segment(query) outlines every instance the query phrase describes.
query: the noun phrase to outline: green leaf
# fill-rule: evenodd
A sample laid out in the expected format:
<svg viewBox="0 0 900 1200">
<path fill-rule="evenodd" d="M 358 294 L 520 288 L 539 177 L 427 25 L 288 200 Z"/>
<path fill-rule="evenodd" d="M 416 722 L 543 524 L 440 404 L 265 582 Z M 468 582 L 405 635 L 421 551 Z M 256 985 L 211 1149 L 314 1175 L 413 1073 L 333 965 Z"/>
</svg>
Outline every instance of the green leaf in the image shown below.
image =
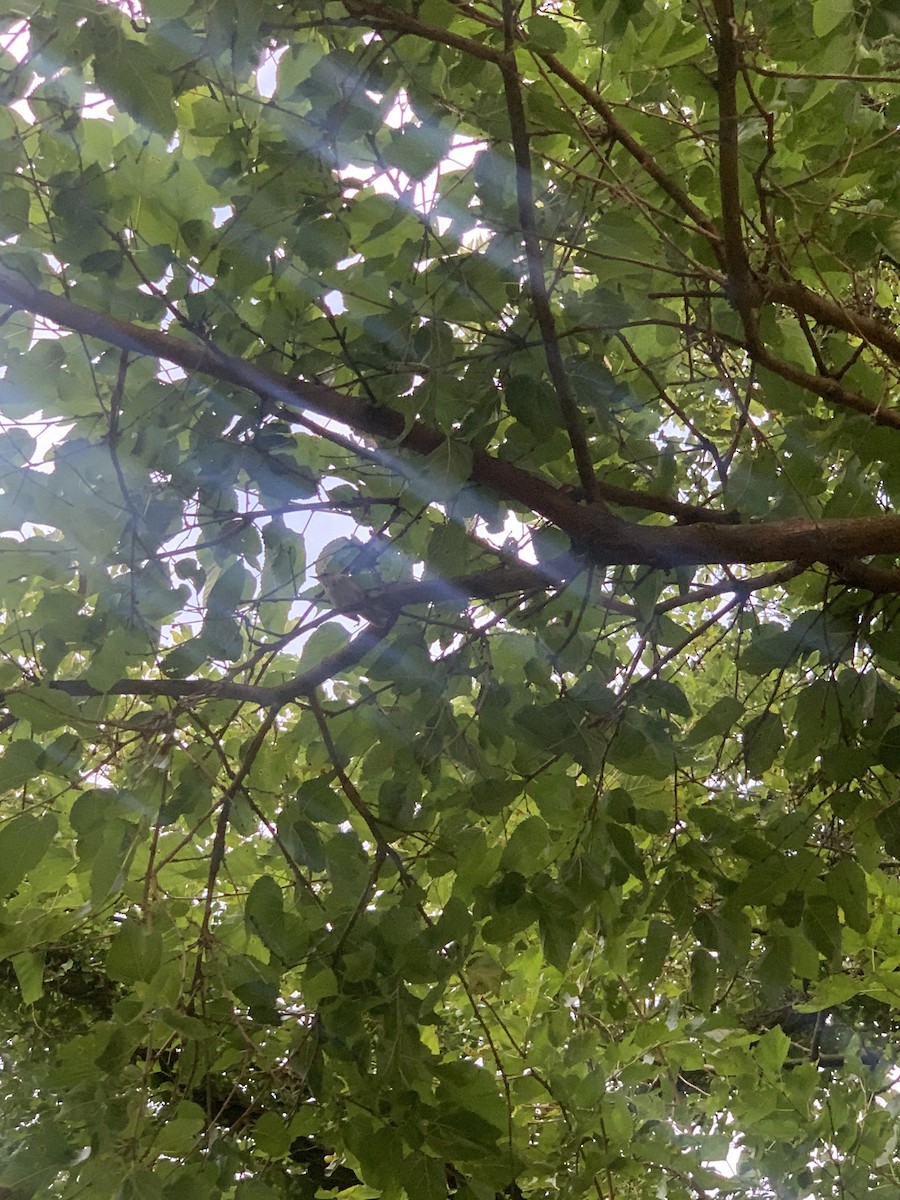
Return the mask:
<svg viewBox="0 0 900 1200">
<path fill-rule="evenodd" d="M 693 952 L 690 963 L 691 995 L 691 1002 L 702 1010 L 708 1010 L 712 1005 L 714 999 L 717 980 L 717 971 L 716 960 L 706 949 L 699 947 Z"/>
<path fill-rule="evenodd" d="M 884 842 L 884 846 L 888 853 L 894 856 L 900 856 L 900 802 L 888 806 L 875 816 L 875 825 L 877 830 Z"/>
<path fill-rule="evenodd" d="M 161 934 L 133 918 L 128 918 L 120 927 L 110 943 L 106 961 L 106 968 L 111 978 L 126 984 L 132 984 L 140 981 L 149 982 L 161 966 L 163 946 Z"/>
<path fill-rule="evenodd" d="M 196 1103 L 189 1101 L 182 1101 L 177 1106 L 174 1113 L 169 1116 L 159 1133 L 157 1142 L 162 1152 L 171 1155 L 187 1155 L 194 1148 L 205 1123 L 205 1115 L 203 1109 Z"/>
<path fill-rule="evenodd" d="M 673 682 L 659 679 L 652 679 L 643 683 L 639 694 L 641 702 L 645 707 L 688 718 L 692 717 L 692 708 L 682 688 Z"/>
<path fill-rule="evenodd" d="M 785 740 L 783 725 L 779 716 L 775 712 L 768 711 L 750 720 L 744 728 L 742 736 L 742 746 L 746 768 L 749 775 L 759 777 L 772 766 Z"/>
<path fill-rule="evenodd" d="M 580 917 L 568 892 L 552 879 L 535 888 L 534 895 L 539 914 L 539 930 L 543 952 L 548 962 L 560 972 L 565 970 L 581 925 Z"/>
<path fill-rule="evenodd" d="M 258 1179 L 244 1179 L 239 1182 L 235 1190 L 235 1200 L 278 1200 L 278 1193 Z"/>
<path fill-rule="evenodd" d="M 768 1030 L 757 1042 L 754 1053 L 757 1060 L 765 1077 L 776 1080 L 780 1079 L 785 1060 L 790 1049 L 791 1039 L 781 1028 L 776 1027 Z"/>
<path fill-rule="evenodd" d="M 813 31 L 816 37 L 825 37 L 833 31 L 853 10 L 852 4 L 847 0 L 813 0 L 812 9 L 812 19 Z"/>
<path fill-rule="evenodd" d="M 117 681 L 127 674 L 128 651 L 129 637 L 125 630 L 115 630 L 106 638 L 92 656 L 86 675 L 87 681 L 100 692 L 104 692 Z"/>
<path fill-rule="evenodd" d="M 732 729 L 744 711 L 744 704 L 734 696 L 725 696 L 716 700 L 707 711 L 695 723 L 686 735 L 685 744 L 689 746 L 697 745 L 715 737 L 721 737 Z"/>
<path fill-rule="evenodd" d="M 14 791 L 32 779 L 38 772 L 38 764 L 42 754 L 40 745 L 31 740 L 19 739 L 5 746 L 0 761 L 0 788 L 4 791 Z M 10 697 L 7 704 L 15 704 L 19 698 Z"/>
<path fill-rule="evenodd" d="M 335 792 L 327 779 L 321 777 L 304 781 L 296 793 L 297 808 L 311 820 L 336 825 L 346 819 L 347 813 L 345 805 Z"/>
<path fill-rule="evenodd" d="M 252 588 L 252 578 L 241 562 L 237 561 L 221 574 L 210 589 L 207 598 L 207 608 L 210 615 L 214 617 L 226 616 L 234 612 L 241 601 L 246 591 Z"/>
<path fill-rule="evenodd" d="M 841 930 L 835 900 L 830 896 L 814 895 L 808 897 L 804 909 L 802 924 L 803 930 L 810 941 L 825 958 L 828 963 L 834 962 L 839 954 L 841 945 Z"/>
<path fill-rule="evenodd" d="M 167 137 L 175 131 L 176 121 L 173 103 L 173 85 L 168 69 L 143 42 L 119 34 L 103 39 L 96 52 L 94 62 L 94 75 L 97 86 L 113 99 L 122 110 L 147 129 Z"/>
<path fill-rule="evenodd" d="M 407 1195 L 419 1197 L 423 1200 L 445 1200 L 448 1190 L 447 1168 L 443 1161 L 418 1153 L 407 1156 L 401 1174 Z"/>
<path fill-rule="evenodd" d="M 30 871 L 37 867 L 47 852 L 57 832 L 57 821 L 51 813 L 38 818 L 29 813 L 21 813 L 0 828 L 0 897 L 11 895 Z"/>
<path fill-rule="evenodd" d="M 823 878 L 827 892 L 843 911 L 846 924 L 863 935 L 868 931 L 871 921 L 868 904 L 869 895 L 867 877 L 860 865 L 851 859 L 842 859 L 831 868 Z"/>
<path fill-rule="evenodd" d="M 646 936 L 643 943 L 639 976 L 641 983 L 648 984 L 655 982 L 661 974 L 670 948 L 673 932 L 671 926 L 655 918 L 649 922 Z"/>
<path fill-rule="evenodd" d="M 43 733 L 71 724 L 80 724 L 82 716 L 78 702 L 61 691 L 43 687 L 34 687 L 25 692 L 10 696 L 8 703 L 10 712 L 19 719 L 27 721 L 34 733 Z"/>
<path fill-rule="evenodd" d="M 252 1135 L 254 1142 L 261 1153 L 271 1158 L 279 1158 L 286 1154 L 289 1149 L 293 1139 L 289 1122 L 274 1112 L 265 1113 L 254 1122 Z"/>
<path fill-rule="evenodd" d="M 565 29 L 559 21 L 551 17 L 542 15 L 536 15 L 529 18 L 525 23 L 525 27 L 528 39 L 538 48 L 556 54 L 564 50 L 566 46 L 566 34 Z"/>
<path fill-rule="evenodd" d="M 859 994 L 863 986 L 862 981 L 843 975 L 834 975 L 817 982 L 814 987 L 812 999 L 796 1005 L 797 1010 L 803 1012 L 816 1012 L 835 1006 L 844 1004 Z"/>
<path fill-rule="evenodd" d="M 422 180 L 440 165 L 449 147 L 451 135 L 449 129 L 441 128 L 429 123 L 418 126 L 407 126 L 395 132 L 385 156 L 386 160 L 414 179 Z"/>
<path fill-rule="evenodd" d="M 244 911 L 247 922 L 259 931 L 271 930 L 280 926 L 283 916 L 283 899 L 281 890 L 273 879 L 267 875 L 263 875 L 255 881 L 248 896 Z"/>
<path fill-rule="evenodd" d="M 514 871 L 527 867 L 532 869 L 539 864 L 552 843 L 546 823 L 540 816 L 529 816 L 517 825 L 510 836 L 502 855 L 500 865 L 503 870 Z"/>
<path fill-rule="evenodd" d="M 767 1003 L 777 1003 L 783 995 L 791 982 L 793 971 L 793 957 L 791 939 L 782 935 L 771 935 L 767 940 L 766 948 L 758 964 L 757 972 L 764 998 Z"/>
<path fill-rule="evenodd" d="M 470 446 L 456 439 L 448 439 L 424 460 L 428 482 L 427 489 L 431 497 L 436 501 L 443 501 L 451 499 L 469 479 L 472 472 L 473 452 Z"/>
<path fill-rule="evenodd" d="M 43 953 L 27 952 L 13 955 L 11 960 L 24 1004 L 33 1004 L 40 1000 L 44 990 L 45 957 Z"/>
</svg>

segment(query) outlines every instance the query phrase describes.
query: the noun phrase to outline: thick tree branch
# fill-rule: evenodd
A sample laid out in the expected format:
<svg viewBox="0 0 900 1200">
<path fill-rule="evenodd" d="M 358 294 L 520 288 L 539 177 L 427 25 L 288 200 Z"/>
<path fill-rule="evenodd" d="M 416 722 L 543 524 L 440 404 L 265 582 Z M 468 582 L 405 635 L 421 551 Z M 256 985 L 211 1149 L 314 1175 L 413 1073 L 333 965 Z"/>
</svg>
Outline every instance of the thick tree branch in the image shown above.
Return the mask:
<svg viewBox="0 0 900 1200">
<path fill-rule="evenodd" d="M 705 521 L 673 528 L 632 524 L 595 505 L 584 504 L 551 483 L 483 451 L 474 452 L 470 481 L 493 490 L 502 498 L 545 517 L 571 538 L 577 550 L 596 562 L 611 565 L 648 565 L 665 569 L 685 565 L 744 564 L 782 561 L 835 564 L 846 558 L 900 554 L 900 516 L 833 520 L 797 519 L 740 526 Z M 193 344 L 156 330 L 144 329 L 105 314 L 100 314 L 35 287 L 19 276 L 0 270 L 0 301 L 37 313 L 62 326 L 136 353 L 148 354 L 237 385 L 293 411 L 310 408 L 347 424 L 359 433 L 375 436 L 420 455 L 428 455 L 447 442 L 443 432 L 418 422 L 406 429 L 403 416 L 390 408 L 346 396 L 322 384 L 291 379 L 209 347 Z M 829 384 L 841 390 L 836 382 L 801 373 L 803 385 L 822 394 Z M 783 373 L 785 365 L 760 355 L 759 362 Z M 892 414 L 895 420 L 880 422 L 900 426 L 900 414 Z M 873 421 L 884 416 L 872 410 Z"/>
<path fill-rule="evenodd" d="M 857 312 L 815 292 L 793 279 L 766 279 L 763 285 L 765 299 L 794 309 L 829 327 L 841 330 L 870 344 L 885 353 L 893 363 L 900 365 L 900 337 L 890 326 L 876 318 Z"/>
<path fill-rule="evenodd" d="M 242 387 L 282 408 L 286 418 L 295 413 L 301 420 L 309 409 L 336 420 L 364 435 L 371 435 L 421 455 L 429 455 L 448 440 L 442 432 L 418 422 L 407 428 L 404 416 L 390 408 L 349 396 L 323 385 L 290 378 L 216 350 L 205 343 L 195 343 L 157 330 L 147 329 L 92 310 L 34 286 L 18 274 L 0 269 L 0 300 L 48 319 L 58 325 L 128 351 L 149 355 L 173 363 L 189 373 L 199 372 Z M 503 499 L 524 505 L 559 523 L 565 530 L 564 515 L 582 508 L 571 495 L 539 477 L 481 451 L 473 455 L 472 480 L 497 492 Z M 700 507 L 612 485 L 598 484 L 598 493 L 611 502 L 669 514 L 688 521 L 733 523 L 734 514 L 708 512 Z"/>
<path fill-rule="evenodd" d="M 363 19 L 367 25 L 377 30 L 387 29 L 420 36 L 426 40 L 448 46 L 468 55 L 487 61 L 500 62 L 501 52 L 488 44 L 453 33 L 448 30 L 427 25 L 410 15 L 384 5 L 369 2 L 359 3 L 354 0 L 346 0 L 347 11 L 356 19 Z"/>
<path fill-rule="evenodd" d="M 836 573 L 845 583 L 852 586 L 865 588 L 875 594 L 895 594 L 900 592 L 900 569 L 882 568 L 852 559 L 848 559 L 832 565 Z"/>
<path fill-rule="evenodd" d="M 900 430 L 900 409 L 884 407 L 879 403 L 846 388 L 837 380 L 830 376 L 814 375 L 769 353 L 764 347 L 758 346 L 753 357 L 755 364 L 765 368 L 805 390 L 826 400 L 835 406 L 859 412 L 871 418 L 874 424 Z"/>
</svg>

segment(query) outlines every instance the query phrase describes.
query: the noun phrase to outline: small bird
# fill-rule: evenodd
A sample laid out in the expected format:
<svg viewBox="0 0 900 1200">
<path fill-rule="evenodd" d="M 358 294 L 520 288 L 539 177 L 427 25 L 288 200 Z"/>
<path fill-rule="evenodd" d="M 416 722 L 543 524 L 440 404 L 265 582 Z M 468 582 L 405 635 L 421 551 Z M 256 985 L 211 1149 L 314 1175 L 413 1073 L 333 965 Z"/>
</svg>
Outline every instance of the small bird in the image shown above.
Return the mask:
<svg viewBox="0 0 900 1200">
<path fill-rule="evenodd" d="M 327 569 L 318 574 L 318 578 L 325 592 L 326 597 L 334 610 L 345 614 L 357 616 L 375 626 L 388 626 L 396 615 L 395 611 L 371 598 L 370 594 L 348 573 L 344 571 Z"/>
<path fill-rule="evenodd" d="M 351 575 L 344 571 L 324 570 L 318 577 L 329 602 L 336 610 L 364 616 L 367 605 L 365 591 Z"/>
</svg>

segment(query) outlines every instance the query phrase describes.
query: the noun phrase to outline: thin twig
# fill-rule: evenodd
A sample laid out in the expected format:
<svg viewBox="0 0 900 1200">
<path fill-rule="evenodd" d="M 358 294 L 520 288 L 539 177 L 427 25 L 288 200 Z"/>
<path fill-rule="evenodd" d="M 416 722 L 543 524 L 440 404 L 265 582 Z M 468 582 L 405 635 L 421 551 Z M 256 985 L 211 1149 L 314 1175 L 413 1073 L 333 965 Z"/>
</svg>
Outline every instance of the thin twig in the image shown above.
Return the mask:
<svg viewBox="0 0 900 1200">
<path fill-rule="evenodd" d="M 541 334 L 549 374 L 554 387 L 572 447 L 580 483 L 587 500 L 597 502 L 594 470 L 588 446 L 584 420 L 573 395 L 561 353 L 544 272 L 543 254 L 535 220 L 534 195 L 530 145 L 515 53 L 514 15 L 511 0 L 504 0 L 504 18 L 507 29 L 505 51 L 500 63 L 515 162 L 516 187 L 519 221 L 525 248 L 531 301 Z"/>
<path fill-rule="evenodd" d="M 276 719 L 279 711 L 276 706 L 269 710 L 243 756 L 239 767 L 225 791 L 220 802 L 218 819 L 209 861 L 204 910 L 198 940 L 198 952 L 191 992 L 195 993 L 201 981 L 204 953 L 209 943 L 211 918 L 213 909 L 216 881 L 225 859 L 225 844 L 233 799 L 253 765 L 266 740 L 269 731 Z"/>
<path fill-rule="evenodd" d="M 407 882 L 413 882 L 408 869 L 397 851 L 385 836 L 377 819 L 344 768 L 339 750 L 331 734 L 326 716 L 316 693 L 312 692 L 308 697 L 308 704 L 318 726 L 324 745 L 341 788 L 352 807 L 364 821 L 374 840 L 377 852 L 390 859 L 397 869 L 400 876 Z"/>
<path fill-rule="evenodd" d="M 741 319 L 751 353 L 759 341 L 754 308 L 760 298 L 752 276 L 743 232 L 740 188 L 738 143 L 739 121 L 736 86 L 739 68 L 739 55 L 735 36 L 736 30 L 733 0 L 714 0 L 718 23 L 717 40 L 717 87 L 719 106 L 719 182 L 723 221 L 724 244 L 729 296 Z"/>
</svg>

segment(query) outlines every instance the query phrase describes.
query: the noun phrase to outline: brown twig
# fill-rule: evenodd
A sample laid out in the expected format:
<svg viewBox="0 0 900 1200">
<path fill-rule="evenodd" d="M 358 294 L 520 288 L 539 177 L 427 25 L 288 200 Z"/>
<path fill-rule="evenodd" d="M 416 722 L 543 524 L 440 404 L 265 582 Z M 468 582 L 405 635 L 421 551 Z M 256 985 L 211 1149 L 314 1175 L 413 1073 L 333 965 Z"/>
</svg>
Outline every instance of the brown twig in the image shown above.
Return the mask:
<svg viewBox="0 0 900 1200">
<path fill-rule="evenodd" d="M 755 311 L 759 296 L 750 267 L 743 230 L 739 176 L 738 134 L 739 128 L 736 87 L 739 63 L 733 0 L 714 0 L 718 24 L 717 39 L 717 55 L 718 65 L 716 85 L 719 105 L 719 183 L 723 222 L 723 235 L 729 297 L 740 316 L 751 354 L 759 341 Z"/>
<path fill-rule="evenodd" d="M 505 51 L 500 64 L 515 163 L 516 188 L 519 222 L 525 248 L 530 296 L 540 332 L 549 374 L 554 387 L 572 447 L 580 484 L 588 501 L 597 501 L 595 475 L 588 445 L 584 420 L 573 395 L 562 357 L 544 272 L 543 252 L 535 220 L 534 192 L 530 144 L 515 53 L 514 15 L 511 0 L 504 0 Z"/>
<path fill-rule="evenodd" d="M 343 767 L 341 755 L 330 732 L 327 719 L 316 692 L 312 691 L 308 697 L 308 704 L 317 724 L 334 772 L 344 794 L 354 810 L 361 817 L 374 839 L 377 852 L 393 862 L 402 878 L 407 882 L 411 882 L 411 877 L 405 864 L 397 851 L 384 835 L 378 820 Z"/>
<path fill-rule="evenodd" d="M 240 766 L 227 787 L 220 802 L 219 813 L 210 856 L 205 895 L 205 904 L 198 941 L 198 952 L 191 992 L 195 992 L 201 981 L 203 957 L 210 938 L 210 926 L 215 894 L 215 884 L 225 858 L 225 843 L 233 799 L 245 779 L 264 744 L 269 731 L 277 718 L 278 708 L 274 707 L 269 710 L 243 756 Z"/>
<path fill-rule="evenodd" d="M 280 836 L 277 828 L 262 811 L 247 788 L 239 781 L 239 785 L 243 800 L 262 824 L 266 827 L 269 835 L 281 853 L 296 882 L 303 887 L 318 905 L 322 908 L 322 902 L 312 885 L 300 869 L 299 865 Z M 205 719 L 198 713 L 187 710 L 188 718 L 200 728 L 213 748 L 232 785 L 237 777 L 219 738 Z"/>
</svg>

